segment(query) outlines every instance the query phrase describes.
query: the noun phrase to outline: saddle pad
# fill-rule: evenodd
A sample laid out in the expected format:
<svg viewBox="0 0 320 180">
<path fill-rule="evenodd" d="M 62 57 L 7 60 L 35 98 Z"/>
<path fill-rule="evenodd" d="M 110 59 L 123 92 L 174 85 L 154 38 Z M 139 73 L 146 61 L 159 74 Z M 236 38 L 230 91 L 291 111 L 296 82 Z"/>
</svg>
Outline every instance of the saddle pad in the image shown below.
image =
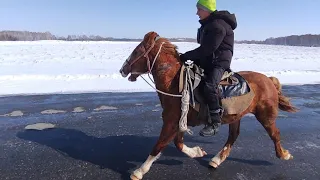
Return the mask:
<svg viewBox="0 0 320 180">
<path fill-rule="evenodd" d="M 232 76 L 237 79 L 238 79 L 238 83 L 237 84 L 227 85 L 221 85 L 221 83 L 218 87 L 221 94 L 221 98 L 228 98 L 232 97 L 239 96 L 246 94 L 249 92 L 250 92 L 250 88 L 246 80 L 241 76 L 237 73 L 233 73 L 233 75 Z"/>
</svg>

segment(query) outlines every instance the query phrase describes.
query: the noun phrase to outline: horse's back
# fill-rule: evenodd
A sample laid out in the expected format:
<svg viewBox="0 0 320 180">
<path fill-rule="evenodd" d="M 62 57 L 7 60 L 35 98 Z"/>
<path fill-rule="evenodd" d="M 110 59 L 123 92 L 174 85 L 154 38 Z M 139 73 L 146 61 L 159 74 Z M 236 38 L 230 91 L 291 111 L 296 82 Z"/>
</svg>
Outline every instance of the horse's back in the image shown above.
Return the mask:
<svg viewBox="0 0 320 180">
<path fill-rule="evenodd" d="M 240 72 L 236 72 L 248 81 L 248 83 L 255 83 L 260 82 L 262 81 L 263 83 L 267 82 L 272 83 L 272 82 L 269 78 L 269 77 L 264 74 L 258 72 L 252 71 L 238 71 Z"/>
<path fill-rule="evenodd" d="M 264 97 L 269 98 L 275 97 L 276 99 L 278 98 L 274 96 L 278 94 L 275 84 L 273 82 L 269 77 L 264 74 L 258 72 L 250 71 L 239 71 L 238 74 L 245 78 L 251 88 L 252 89 L 254 90 L 256 95 L 257 95 L 257 93 L 264 96 Z"/>
</svg>

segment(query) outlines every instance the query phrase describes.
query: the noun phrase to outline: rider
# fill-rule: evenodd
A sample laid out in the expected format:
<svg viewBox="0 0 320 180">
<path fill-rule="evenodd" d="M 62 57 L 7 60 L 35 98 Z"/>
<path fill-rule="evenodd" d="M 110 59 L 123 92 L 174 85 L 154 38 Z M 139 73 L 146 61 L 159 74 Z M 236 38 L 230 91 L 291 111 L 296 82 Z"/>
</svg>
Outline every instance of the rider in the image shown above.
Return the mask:
<svg viewBox="0 0 320 180">
<path fill-rule="evenodd" d="M 222 109 L 219 102 L 220 98 L 218 92 L 218 86 L 223 74 L 226 70 L 230 69 L 230 65 L 233 54 L 234 42 L 234 34 L 233 30 L 237 27 L 237 23 L 235 15 L 231 14 L 227 11 L 218 11 L 216 8 L 216 0 L 199 0 L 197 3 L 197 14 L 199 17 L 201 26 L 198 30 L 197 37 L 197 42 L 201 45 L 195 49 L 179 55 L 182 62 L 190 60 L 204 69 L 204 95 L 208 105 L 211 121 L 200 132 L 200 136 L 211 136 L 217 133 L 221 124 L 221 111 Z"/>
</svg>

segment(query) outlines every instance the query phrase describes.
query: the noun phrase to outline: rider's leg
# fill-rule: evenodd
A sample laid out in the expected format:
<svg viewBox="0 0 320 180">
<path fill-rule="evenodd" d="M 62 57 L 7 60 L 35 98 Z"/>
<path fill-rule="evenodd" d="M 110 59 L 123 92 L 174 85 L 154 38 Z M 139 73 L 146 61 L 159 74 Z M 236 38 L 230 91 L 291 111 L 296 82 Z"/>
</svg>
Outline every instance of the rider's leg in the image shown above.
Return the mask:
<svg viewBox="0 0 320 180">
<path fill-rule="evenodd" d="M 221 124 L 221 111 L 222 109 L 219 102 L 220 98 L 218 92 L 218 88 L 219 82 L 220 82 L 225 70 L 223 68 L 219 67 L 215 67 L 208 72 L 205 72 L 204 94 L 206 101 L 208 105 L 211 121 L 209 126 L 205 126 L 200 132 L 201 137 L 202 136 L 212 136 L 216 134 Z"/>
</svg>

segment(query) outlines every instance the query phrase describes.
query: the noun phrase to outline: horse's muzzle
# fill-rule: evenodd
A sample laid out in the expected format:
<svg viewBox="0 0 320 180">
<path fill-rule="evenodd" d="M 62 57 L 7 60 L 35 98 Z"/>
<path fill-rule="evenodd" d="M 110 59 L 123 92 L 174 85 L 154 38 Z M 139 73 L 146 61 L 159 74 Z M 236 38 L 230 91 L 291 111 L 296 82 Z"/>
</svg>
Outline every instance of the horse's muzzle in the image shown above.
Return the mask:
<svg viewBox="0 0 320 180">
<path fill-rule="evenodd" d="M 123 77 L 127 77 L 129 73 L 126 73 L 122 70 L 124 69 L 120 69 L 119 73 L 120 72 L 122 76 Z"/>
<path fill-rule="evenodd" d="M 132 82 L 136 81 L 136 80 L 139 75 L 140 74 L 132 74 L 131 72 L 131 68 L 129 66 L 125 66 L 121 68 L 119 72 L 121 73 L 122 77 L 126 78 L 124 77 L 126 77 L 131 73 L 130 77 L 127 79 Z"/>
<path fill-rule="evenodd" d="M 130 65 L 129 67 L 128 64 L 125 62 L 119 71 L 121 73 L 122 77 L 127 77 L 131 71 Z"/>
</svg>

